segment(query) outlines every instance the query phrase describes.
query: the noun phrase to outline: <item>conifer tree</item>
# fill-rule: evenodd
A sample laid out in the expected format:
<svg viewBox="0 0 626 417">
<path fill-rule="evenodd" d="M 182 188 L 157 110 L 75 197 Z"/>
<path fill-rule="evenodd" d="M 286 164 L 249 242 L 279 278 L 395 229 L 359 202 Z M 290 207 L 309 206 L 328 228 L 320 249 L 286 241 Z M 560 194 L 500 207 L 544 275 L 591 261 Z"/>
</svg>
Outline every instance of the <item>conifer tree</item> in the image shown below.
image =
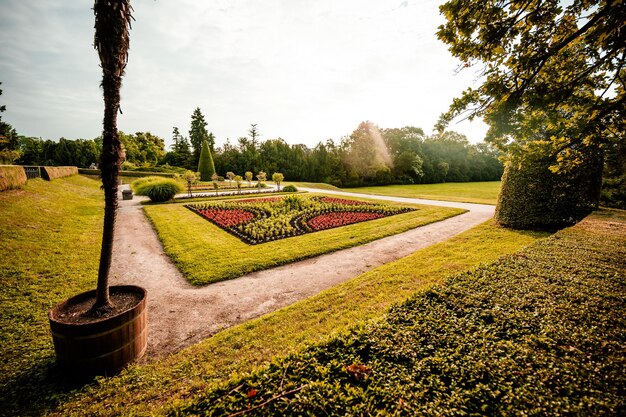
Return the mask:
<svg viewBox="0 0 626 417">
<path fill-rule="evenodd" d="M 211 152 L 209 148 L 208 141 L 205 140 L 202 145 L 200 156 L 199 158 L 198 171 L 200 174 L 200 181 L 209 181 L 215 174 L 215 168 Z"/>
</svg>

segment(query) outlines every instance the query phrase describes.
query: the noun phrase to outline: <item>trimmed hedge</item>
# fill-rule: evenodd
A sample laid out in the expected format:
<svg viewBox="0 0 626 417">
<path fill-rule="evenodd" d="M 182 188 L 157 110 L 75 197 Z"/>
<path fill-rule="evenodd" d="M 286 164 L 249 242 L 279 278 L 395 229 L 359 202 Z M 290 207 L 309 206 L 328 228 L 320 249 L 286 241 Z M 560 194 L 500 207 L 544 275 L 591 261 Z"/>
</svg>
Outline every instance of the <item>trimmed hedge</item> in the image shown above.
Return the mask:
<svg viewBox="0 0 626 417">
<path fill-rule="evenodd" d="M 175 174 L 174 173 L 156 172 L 131 171 L 130 171 L 120 171 L 120 176 L 129 177 L 138 177 L 155 176 L 167 178 L 173 178 Z M 100 176 L 100 169 L 91 169 L 79 168 L 78 171 L 79 174 L 88 175 L 95 175 Z"/>
<path fill-rule="evenodd" d="M 149 177 L 145 179 L 141 179 L 134 182 L 131 187 L 137 195 L 147 196 L 154 202 L 164 202 L 173 199 L 176 194 L 184 191 L 184 187 L 175 180 L 171 179 Z"/>
<path fill-rule="evenodd" d="M 200 393 L 187 405 L 179 405 L 171 410 L 171 415 L 228 415 L 247 410 L 253 415 L 494 415 L 626 415 L 626 275 L 626 213 L 606 210 L 594 215 L 577 225 L 494 263 L 457 276 L 414 296 L 408 301 L 391 309 L 384 318 L 287 357 L 212 391 Z"/>
<path fill-rule="evenodd" d="M 41 166 L 41 176 L 46 180 L 54 180 L 54 179 L 66 177 L 78 174 L 78 168 L 74 166 L 55 167 L 45 166 Z"/>
<path fill-rule="evenodd" d="M 293 185 L 288 185 L 283 187 L 282 191 L 287 192 L 298 192 L 298 189 Z"/>
<path fill-rule="evenodd" d="M 553 159 L 527 158 L 520 167 L 510 163 L 506 166 L 494 217 L 497 223 L 503 226 L 518 229 L 545 230 L 556 230 L 575 224 L 598 207 L 602 177 L 602 155 L 599 151 L 596 153 L 590 152 L 589 159 L 570 172 L 556 174 L 551 172 L 548 167 L 554 163 Z"/>
<path fill-rule="evenodd" d="M 0 165 L 0 191 L 3 191 L 11 189 L 20 188 L 27 183 L 27 177 L 23 167 L 14 165 Z"/>
</svg>

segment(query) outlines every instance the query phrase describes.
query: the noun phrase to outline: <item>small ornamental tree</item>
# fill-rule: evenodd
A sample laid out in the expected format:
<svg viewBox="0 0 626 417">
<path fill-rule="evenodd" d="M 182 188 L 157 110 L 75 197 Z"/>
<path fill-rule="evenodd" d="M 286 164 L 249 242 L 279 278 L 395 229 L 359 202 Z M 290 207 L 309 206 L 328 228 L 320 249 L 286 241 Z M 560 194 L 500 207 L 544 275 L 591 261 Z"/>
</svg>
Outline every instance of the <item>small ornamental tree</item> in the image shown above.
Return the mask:
<svg viewBox="0 0 626 417">
<path fill-rule="evenodd" d="M 209 181 L 215 173 L 215 168 L 210 149 L 207 141 L 205 140 L 202 145 L 198 167 L 198 170 L 200 174 L 200 181 Z"/>
<path fill-rule="evenodd" d="M 241 193 L 241 188 L 243 179 L 240 175 L 236 175 L 234 178 L 235 181 L 237 186 L 238 192 L 239 193 Z"/>
<path fill-rule="evenodd" d="M 197 173 L 192 172 L 194 171 L 187 170 L 183 175 L 183 179 L 186 181 L 187 185 L 188 193 L 188 197 L 192 197 L 192 193 L 191 188 L 192 184 L 196 182 L 198 177 Z"/>
<path fill-rule="evenodd" d="M 213 187 L 216 193 L 216 197 L 218 195 L 219 185 L 218 179 L 219 179 L 218 175 L 214 173 L 211 177 L 212 183 L 213 183 Z"/>
<path fill-rule="evenodd" d="M 284 175 L 281 173 L 275 172 L 277 173 L 273 173 L 272 177 L 272 181 L 273 181 L 276 183 L 278 191 L 280 191 L 280 185 L 281 183 L 284 179 Z"/>
<path fill-rule="evenodd" d="M 259 188 L 259 192 L 263 182 L 267 180 L 266 174 L 264 171 L 260 171 L 257 175 L 257 187 Z"/>
<path fill-rule="evenodd" d="M 232 180 L 234 179 L 235 175 L 234 173 L 229 171 L 229 172 L 226 173 L 226 176 L 229 180 L 229 187 L 233 186 L 232 185 Z"/>
<path fill-rule="evenodd" d="M 248 183 L 248 186 L 251 187 L 251 182 L 253 178 L 253 173 L 249 171 L 245 172 L 245 178 Z"/>
</svg>

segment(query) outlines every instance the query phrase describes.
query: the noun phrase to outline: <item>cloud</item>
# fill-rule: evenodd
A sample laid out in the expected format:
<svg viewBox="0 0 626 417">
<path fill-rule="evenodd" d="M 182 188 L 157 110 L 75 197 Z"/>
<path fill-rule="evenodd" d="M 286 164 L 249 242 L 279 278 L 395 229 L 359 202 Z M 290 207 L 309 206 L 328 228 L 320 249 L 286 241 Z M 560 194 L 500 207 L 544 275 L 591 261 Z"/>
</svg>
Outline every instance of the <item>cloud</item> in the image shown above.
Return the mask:
<svg viewBox="0 0 626 417">
<path fill-rule="evenodd" d="M 219 143 L 245 135 L 250 123 L 257 123 L 265 139 L 280 136 L 293 143 L 303 142 L 310 146 L 321 140 L 350 133 L 363 120 L 371 120 L 383 127 L 414 125 L 429 131 L 439 115 L 472 80 L 468 74 L 454 75 L 456 64 L 434 34 L 442 19 L 438 14 L 438 1 L 403 1 L 394 6 L 381 1 L 361 0 L 298 2 L 290 0 L 232 2 L 228 0 L 205 2 L 181 0 L 174 2 L 152 1 L 136 2 L 129 61 L 122 91 L 123 115 L 119 117 L 120 128 L 127 131 L 150 131 L 169 140 L 172 125 L 186 133 L 193 108 L 200 106 Z M 93 30 L 93 13 L 89 5 L 61 0 L 22 0 L 4 8 L 0 21 L 0 68 L 7 111 L 4 116 L 20 133 L 46 137 L 91 137 L 99 134 L 102 107 L 97 56 L 92 48 Z M 471 138 L 478 141 L 482 132 L 468 127 Z"/>
</svg>

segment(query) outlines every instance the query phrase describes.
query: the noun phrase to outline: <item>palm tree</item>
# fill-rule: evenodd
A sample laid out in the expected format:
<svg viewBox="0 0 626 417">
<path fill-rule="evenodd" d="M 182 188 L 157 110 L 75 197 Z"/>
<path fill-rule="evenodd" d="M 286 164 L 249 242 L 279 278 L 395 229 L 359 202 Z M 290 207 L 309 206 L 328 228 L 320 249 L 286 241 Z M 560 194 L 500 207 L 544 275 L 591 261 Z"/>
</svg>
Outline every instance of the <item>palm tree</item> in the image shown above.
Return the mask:
<svg viewBox="0 0 626 417">
<path fill-rule="evenodd" d="M 128 58 L 130 24 L 132 7 L 129 0 L 94 0 L 95 26 L 94 48 L 98 51 L 103 73 L 101 86 L 103 90 L 104 106 L 102 153 L 100 159 L 100 165 L 102 184 L 105 196 L 105 207 L 103 233 L 95 303 L 89 312 L 96 315 L 104 315 L 112 309 L 109 294 L 109 277 L 112 255 L 112 247 L 114 235 L 118 201 L 117 195 L 120 166 L 124 153 L 117 129 L 117 113 L 120 108 L 120 91 L 122 79 Z"/>
</svg>

